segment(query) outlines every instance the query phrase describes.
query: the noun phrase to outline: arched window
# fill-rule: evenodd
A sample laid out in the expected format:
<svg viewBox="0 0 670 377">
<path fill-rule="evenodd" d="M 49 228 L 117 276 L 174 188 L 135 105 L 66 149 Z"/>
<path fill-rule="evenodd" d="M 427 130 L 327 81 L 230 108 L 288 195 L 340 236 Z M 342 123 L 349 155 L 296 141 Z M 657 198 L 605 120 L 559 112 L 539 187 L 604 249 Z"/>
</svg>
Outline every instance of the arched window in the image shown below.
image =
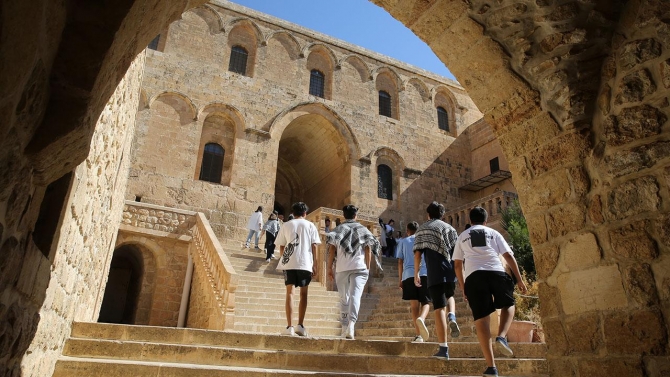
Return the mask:
<svg viewBox="0 0 670 377">
<path fill-rule="evenodd" d="M 241 74 L 246 76 L 246 71 L 248 54 L 247 50 L 240 46 L 234 46 L 231 50 L 229 65 L 229 71 Z"/>
<path fill-rule="evenodd" d="M 378 197 L 384 199 L 393 200 L 392 189 L 392 171 L 390 167 L 386 165 L 382 164 L 377 166 L 378 190 Z"/>
<path fill-rule="evenodd" d="M 438 125 L 439 129 L 446 131 L 449 131 L 449 125 L 448 114 L 446 110 L 442 107 L 437 107 Z"/>
<path fill-rule="evenodd" d="M 219 144 L 213 143 L 206 144 L 204 149 L 199 180 L 207 181 L 215 183 L 220 183 L 223 168 L 224 150 Z"/>
<path fill-rule="evenodd" d="M 388 117 L 392 117 L 392 115 L 391 96 L 385 91 L 379 91 L 379 114 Z"/>
<path fill-rule="evenodd" d="M 325 98 L 324 92 L 325 84 L 325 77 L 323 73 L 315 69 L 311 70 L 310 79 L 309 94 L 323 98 Z"/>
</svg>

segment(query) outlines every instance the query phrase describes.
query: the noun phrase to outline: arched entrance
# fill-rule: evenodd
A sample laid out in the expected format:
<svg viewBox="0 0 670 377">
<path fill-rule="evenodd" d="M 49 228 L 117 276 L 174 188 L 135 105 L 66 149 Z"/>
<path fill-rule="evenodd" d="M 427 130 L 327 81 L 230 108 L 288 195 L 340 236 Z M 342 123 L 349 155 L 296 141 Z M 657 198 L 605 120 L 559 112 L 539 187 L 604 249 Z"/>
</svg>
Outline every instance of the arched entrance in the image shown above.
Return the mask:
<svg viewBox="0 0 670 377">
<path fill-rule="evenodd" d="M 330 120 L 320 114 L 310 114 L 299 115 L 291 121 L 282 133 L 279 145 L 277 171 L 275 187 L 275 200 L 280 207 L 290 209 L 293 202 L 304 201 L 312 210 L 320 207 L 341 208 L 349 198 L 351 187 L 351 167 L 347 142 Z"/>
<path fill-rule="evenodd" d="M 144 269 L 141 252 L 135 247 L 131 245 L 124 245 L 115 250 L 111 263 L 109 275 L 99 316 L 98 322 L 124 324 L 134 324 L 136 315 L 141 288 Z"/>
</svg>

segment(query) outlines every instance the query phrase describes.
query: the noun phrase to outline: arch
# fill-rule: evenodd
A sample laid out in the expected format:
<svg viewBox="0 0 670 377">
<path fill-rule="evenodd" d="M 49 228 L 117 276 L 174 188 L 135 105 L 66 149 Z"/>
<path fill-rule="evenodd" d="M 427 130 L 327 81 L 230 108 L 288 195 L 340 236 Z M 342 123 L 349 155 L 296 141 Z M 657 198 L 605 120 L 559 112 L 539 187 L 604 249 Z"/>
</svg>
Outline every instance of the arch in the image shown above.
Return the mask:
<svg viewBox="0 0 670 377">
<path fill-rule="evenodd" d="M 188 115 L 190 120 L 198 120 L 198 115 L 197 108 L 191 99 L 183 93 L 177 92 L 164 91 L 152 97 L 149 103 L 149 108 L 151 108 L 154 102 L 160 98 L 165 97 L 173 97 L 183 102 L 190 111 Z"/>
<path fill-rule="evenodd" d="M 332 50 L 328 47 L 322 43 L 318 42 L 314 42 L 304 46 L 300 53 L 300 57 L 306 57 L 310 54 L 314 52 L 325 52 L 326 56 L 330 58 L 331 67 L 335 67 L 338 60 L 336 56 Z"/>
<path fill-rule="evenodd" d="M 433 88 L 432 92 L 433 94 L 433 106 L 435 109 L 435 125 L 439 126 L 438 114 L 437 109 L 440 107 L 447 111 L 449 130 L 445 132 L 455 137 L 459 133 L 457 121 L 457 108 L 454 95 L 446 86 L 440 85 Z"/>
<path fill-rule="evenodd" d="M 335 68 L 340 69 L 345 62 L 353 66 L 358 72 L 361 78 L 361 82 L 365 82 L 372 79 L 370 72 L 370 68 L 366 62 L 361 58 L 358 55 L 350 54 L 343 57 L 337 61 Z"/>
<path fill-rule="evenodd" d="M 452 91 L 445 85 L 435 85 L 430 91 L 430 95 L 433 100 L 439 93 L 443 95 L 448 99 L 450 103 L 451 108 L 446 110 L 451 110 L 455 111 L 458 107 L 458 103 Z"/>
<path fill-rule="evenodd" d="M 325 104 L 318 102 L 303 102 L 283 111 L 276 116 L 274 118 L 266 131 L 270 133 L 272 138 L 276 138 L 280 136 L 284 130 L 292 121 L 301 116 L 309 114 L 317 114 L 322 116 L 335 126 L 336 128 L 347 142 L 350 161 L 359 159 L 361 155 L 359 144 L 351 128 L 345 120 L 340 117 L 337 113 Z"/>
<path fill-rule="evenodd" d="M 256 40 L 256 45 L 260 45 L 264 40 L 263 34 L 257 24 L 251 20 L 247 18 L 241 17 L 237 17 L 239 18 L 234 18 L 230 20 L 224 25 L 222 29 L 225 33 L 229 34 L 235 27 L 244 25 L 245 26 L 249 26 L 254 33 Z"/>
<path fill-rule="evenodd" d="M 240 111 L 235 107 L 231 105 L 225 103 L 219 102 L 213 102 L 204 106 L 200 111 L 198 115 L 197 119 L 206 119 L 210 115 L 217 113 L 219 113 L 231 119 L 235 125 L 236 138 L 240 137 L 244 135 L 244 131 L 246 127 L 244 117 Z"/>
<path fill-rule="evenodd" d="M 115 249 L 125 245 L 140 245 L 141 248 L 151 253 L 156 263 L 156 268 L 158 269 L 165 268 L 167 264 L 166 255 L 166 251 L 155 241 L 149 238 L 142 236 L 120 232 L 117 238 Z"/>
<path fill-rule="evenodd" d="M 372 155 L 375 159 L 373 161 L 376 165 L 376 160 L 380 158 L 385 158 L 393 162 L 394 166 L 400 171 L 404 170 L 406 166 L 404 159 L 398 152 L 393 149 L 389 147 L 384 146 L 380 147 L 373 152 Z"/>
<path fill-rule="evenodd" d="M 396 71 L 391 68 L 386 66 L 382 66 L 374 69 L 371 71 L 370 76 L 372 80 L 376 81 L 379 75 L 386 74 L 392 79 L 396 86 L 397 91 L 400 92 L 404 90 L 404 85 L 403 81 L 400 76 Z"/>
<path fill-rule="evenodd" d="M 208 26 L 211 34 L 217 34 L 223 32 L 223 20 L 220 14 L 213 8 L 209 4 L 205 4 L 192 9 L 184 13 L 190 12 L 197 15 L 202 19 L 203 19 Z"/>
<path fill-rule="evenodd" d="M 286 50 L 292 60 L 300 58 L 302 49 L 300 44 L 298 40 L 290 33 L 284 30 L 275 31 L 268 34 L 263 43 L 263 45 L 267 45 L 271 39 L 277 39 L 282 45 Z"/>
<path fill-rule="evenodd" d="M 417 90 L 420 94 L 423 101 L 426 102 L 431 100 L 432 96 L 431 91 L 425 83 L 424 81 L 417 77 L 411 77 L 403 83 L 403 87 L 407 87 L 407 85 L 413 85 Z"/>
</svg>

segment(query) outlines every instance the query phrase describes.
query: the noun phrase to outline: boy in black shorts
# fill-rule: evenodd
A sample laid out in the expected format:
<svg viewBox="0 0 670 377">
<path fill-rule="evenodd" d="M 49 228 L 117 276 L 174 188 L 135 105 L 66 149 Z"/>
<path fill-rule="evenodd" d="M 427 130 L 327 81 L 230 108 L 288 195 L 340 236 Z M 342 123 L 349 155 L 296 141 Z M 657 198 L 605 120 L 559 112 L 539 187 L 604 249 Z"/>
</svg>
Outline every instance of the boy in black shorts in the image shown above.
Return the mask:
<svg viewBox="0 0 670 377">
<path fill-rule="evenodd" d="M 399 288 L 402 288 L 402 299 L 410 301 L 411 307 L 412 322 L 415 327 L 416 335 L 412 342 L 423 342 L 428 340 L 429 334 L 425 325 L 425 319 L 429 311 L 429 306 L 430 298 L 428 294 L 427 283 L 427 273 L 425 263 L 422 257 L 419 269 L 419 274 L 421 282 L 421 287 L 417 287 L 414 283 L 414 273 L 415 269 L 413 248 L 415 237 L 414 235 L 418 228 L 418 222 L 410 222 L 406 227 L 406 231 L 407 237 L 400 240 L 397 244 L 395 257 L 398 259 Z"/>
<path fill-rule="evenodd" d="M 452 338 L 460 336 L 460 330 L 456 322 L 454 294 L 456 277 L 453 268 L 451 258 L 457 237 L 455 229 L 450 225 L 440 220 L 444 216 L 445 210 L 444 206 L 436 202 L 432 202 L 427 208 L 429 220 L 420 226 L 416 234 L 413 250 L 414 254 L 415 266 L 420 264 L 422 255 L 424 256 L 427 269 L 427 283 L 429 294 L 433 303 L 439 348 L 438 352 L 432 356 L 443 359 L 449 360 L 447 338 L 447 323 L 451 330 Z M 415 269 L 415 285 L 419 287 L 423 286 L 419 274 L 419 270 Z M 425 328 L 425 324 L 417 320 L 420 329 Z"/>
<path fill-rule="evenodd" d="M 518 288 L 524 293 L 528 290 L 521 278 L 518 266 L 511 249 L 501 234 L 495 230 L 485 226 L 487 219 L 487 212 L 481 207 L 474 207 L 469 214 L 473 226 L 464 232 L 458 237 L 453 256 L 456 274 L 473 314 L 478 340 L 488 366 L 483 376 L 488 377 L 497 377 L 498 373 L 493 356 L 489 315 L 497 309 L 501 309 L 499 328 L 495 343 L 499 351 L 506 356 L 512 356 L 513 352 L 507 343 L 506 336 L 514 316 L 514 283 L 511 276 L 507 274 L 499 256 L 503 257 L 516 278 Z"/>
<path fill-rule="evenodd" d="M 316 245 L 321 243 L 316 226 L 305 218 L 308 208 L 304 202 L 296 202 L 292 207 L 293 220 L 287 222 L 281 227 L 274 244 L 279 245 L 281 255 L 277 270 L 283 270 L 286 288 L 286 298 L 285 305 L 286 309 L 287 327 L 281 334 L 291 336 L 295 335 L 306 336 L 307 332 L 304 326 L 304 319 L 307 307 L 308 289 L 312 277 L 317 274 L 317 266 L 314 262 L 316 258 Z M 294 287 L 300 287 L 300 295 L 298 324 L 296 330 L 292 325 L 293 303 L 293 293 Z"/>
</svg>

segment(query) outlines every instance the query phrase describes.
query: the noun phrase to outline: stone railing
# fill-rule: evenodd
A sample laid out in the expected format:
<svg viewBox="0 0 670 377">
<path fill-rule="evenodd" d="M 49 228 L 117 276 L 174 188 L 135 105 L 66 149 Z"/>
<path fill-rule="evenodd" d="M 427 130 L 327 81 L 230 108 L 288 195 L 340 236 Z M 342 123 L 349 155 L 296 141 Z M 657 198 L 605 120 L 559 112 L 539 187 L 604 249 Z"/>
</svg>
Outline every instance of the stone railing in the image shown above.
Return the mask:
<svg viewBox="0 0 670 377">
<path fill-rule="evenodd" d="M 490 195 L 452 209 L 445 214 L 445 221 L 452 225 L 459 233 L 463 231 L 466 224 L 470 223 L 469 216 L 470 210 L 476 206 L 480 206 L 487 210 L 489 216 L 488 221 L 488 225 L 500 231 L 502 230 L 500 223 L 502 217 L 501 212 L 506 208 L 511 205 L 519 196 L 515 193 L 504 191 L 498 191 Z"/>
<path fill-rule="evenodd" d="M 189 249 L 193 258 L 194 268 L 191 293 L 189 301 L 189 313 L 187 327 L 192 327 L 221 330 L 232 329 L 234 323 L 235 305 L 235 294 L 238 284 L 238 277 L 205 216 L 201 213 L 196 213 L 196 225 L 193 228 L 193 241 Z"/>
<path fill-rule="evenodd" d="M 306 219 L 315 224 L 318 230 L 322 242 L 317 249 L 317 257 L 318 275 L 315 280 L 319 281 L 322 285 L 326 286 L 328 290 L 335 290 L 334 282 L 328 279 L 326 266 L 328 257 L 327 252 L 325 232 L 325 222 L 326 218 L 331 219 L 331 229 L 335 229 L 335 222 L 337 218 L 344 222 L 343 211 L 334 209 L 321 207 L 306 215 Z M 379 229 L 378 218 L 371 216 L 359 213 L 356 220 L 367 228 L 378 238 L 379 236 Z M 380 276 L 383 272 L 378 270 L 374 261 L 371 262 L 371 276 Z"/>
<path fill-rule="evenodd" d="M 156 241 L 171 239 L 175 241 L 188 243 L 188 252 L 193 262 L 192 277 L 184 283 L 190 285 L 187 327 L 222 330 L 232 328 L 234 323 L 235 303 L 235 294 L 238 283 L 238 276 L 223 250 L 207 219 L 202 213 L 130 201 L 126 201 L 120 231 L 137 235 Z M 183 271 L 188 271 L 188 265 L 184 264 Z"/>
</svg>

